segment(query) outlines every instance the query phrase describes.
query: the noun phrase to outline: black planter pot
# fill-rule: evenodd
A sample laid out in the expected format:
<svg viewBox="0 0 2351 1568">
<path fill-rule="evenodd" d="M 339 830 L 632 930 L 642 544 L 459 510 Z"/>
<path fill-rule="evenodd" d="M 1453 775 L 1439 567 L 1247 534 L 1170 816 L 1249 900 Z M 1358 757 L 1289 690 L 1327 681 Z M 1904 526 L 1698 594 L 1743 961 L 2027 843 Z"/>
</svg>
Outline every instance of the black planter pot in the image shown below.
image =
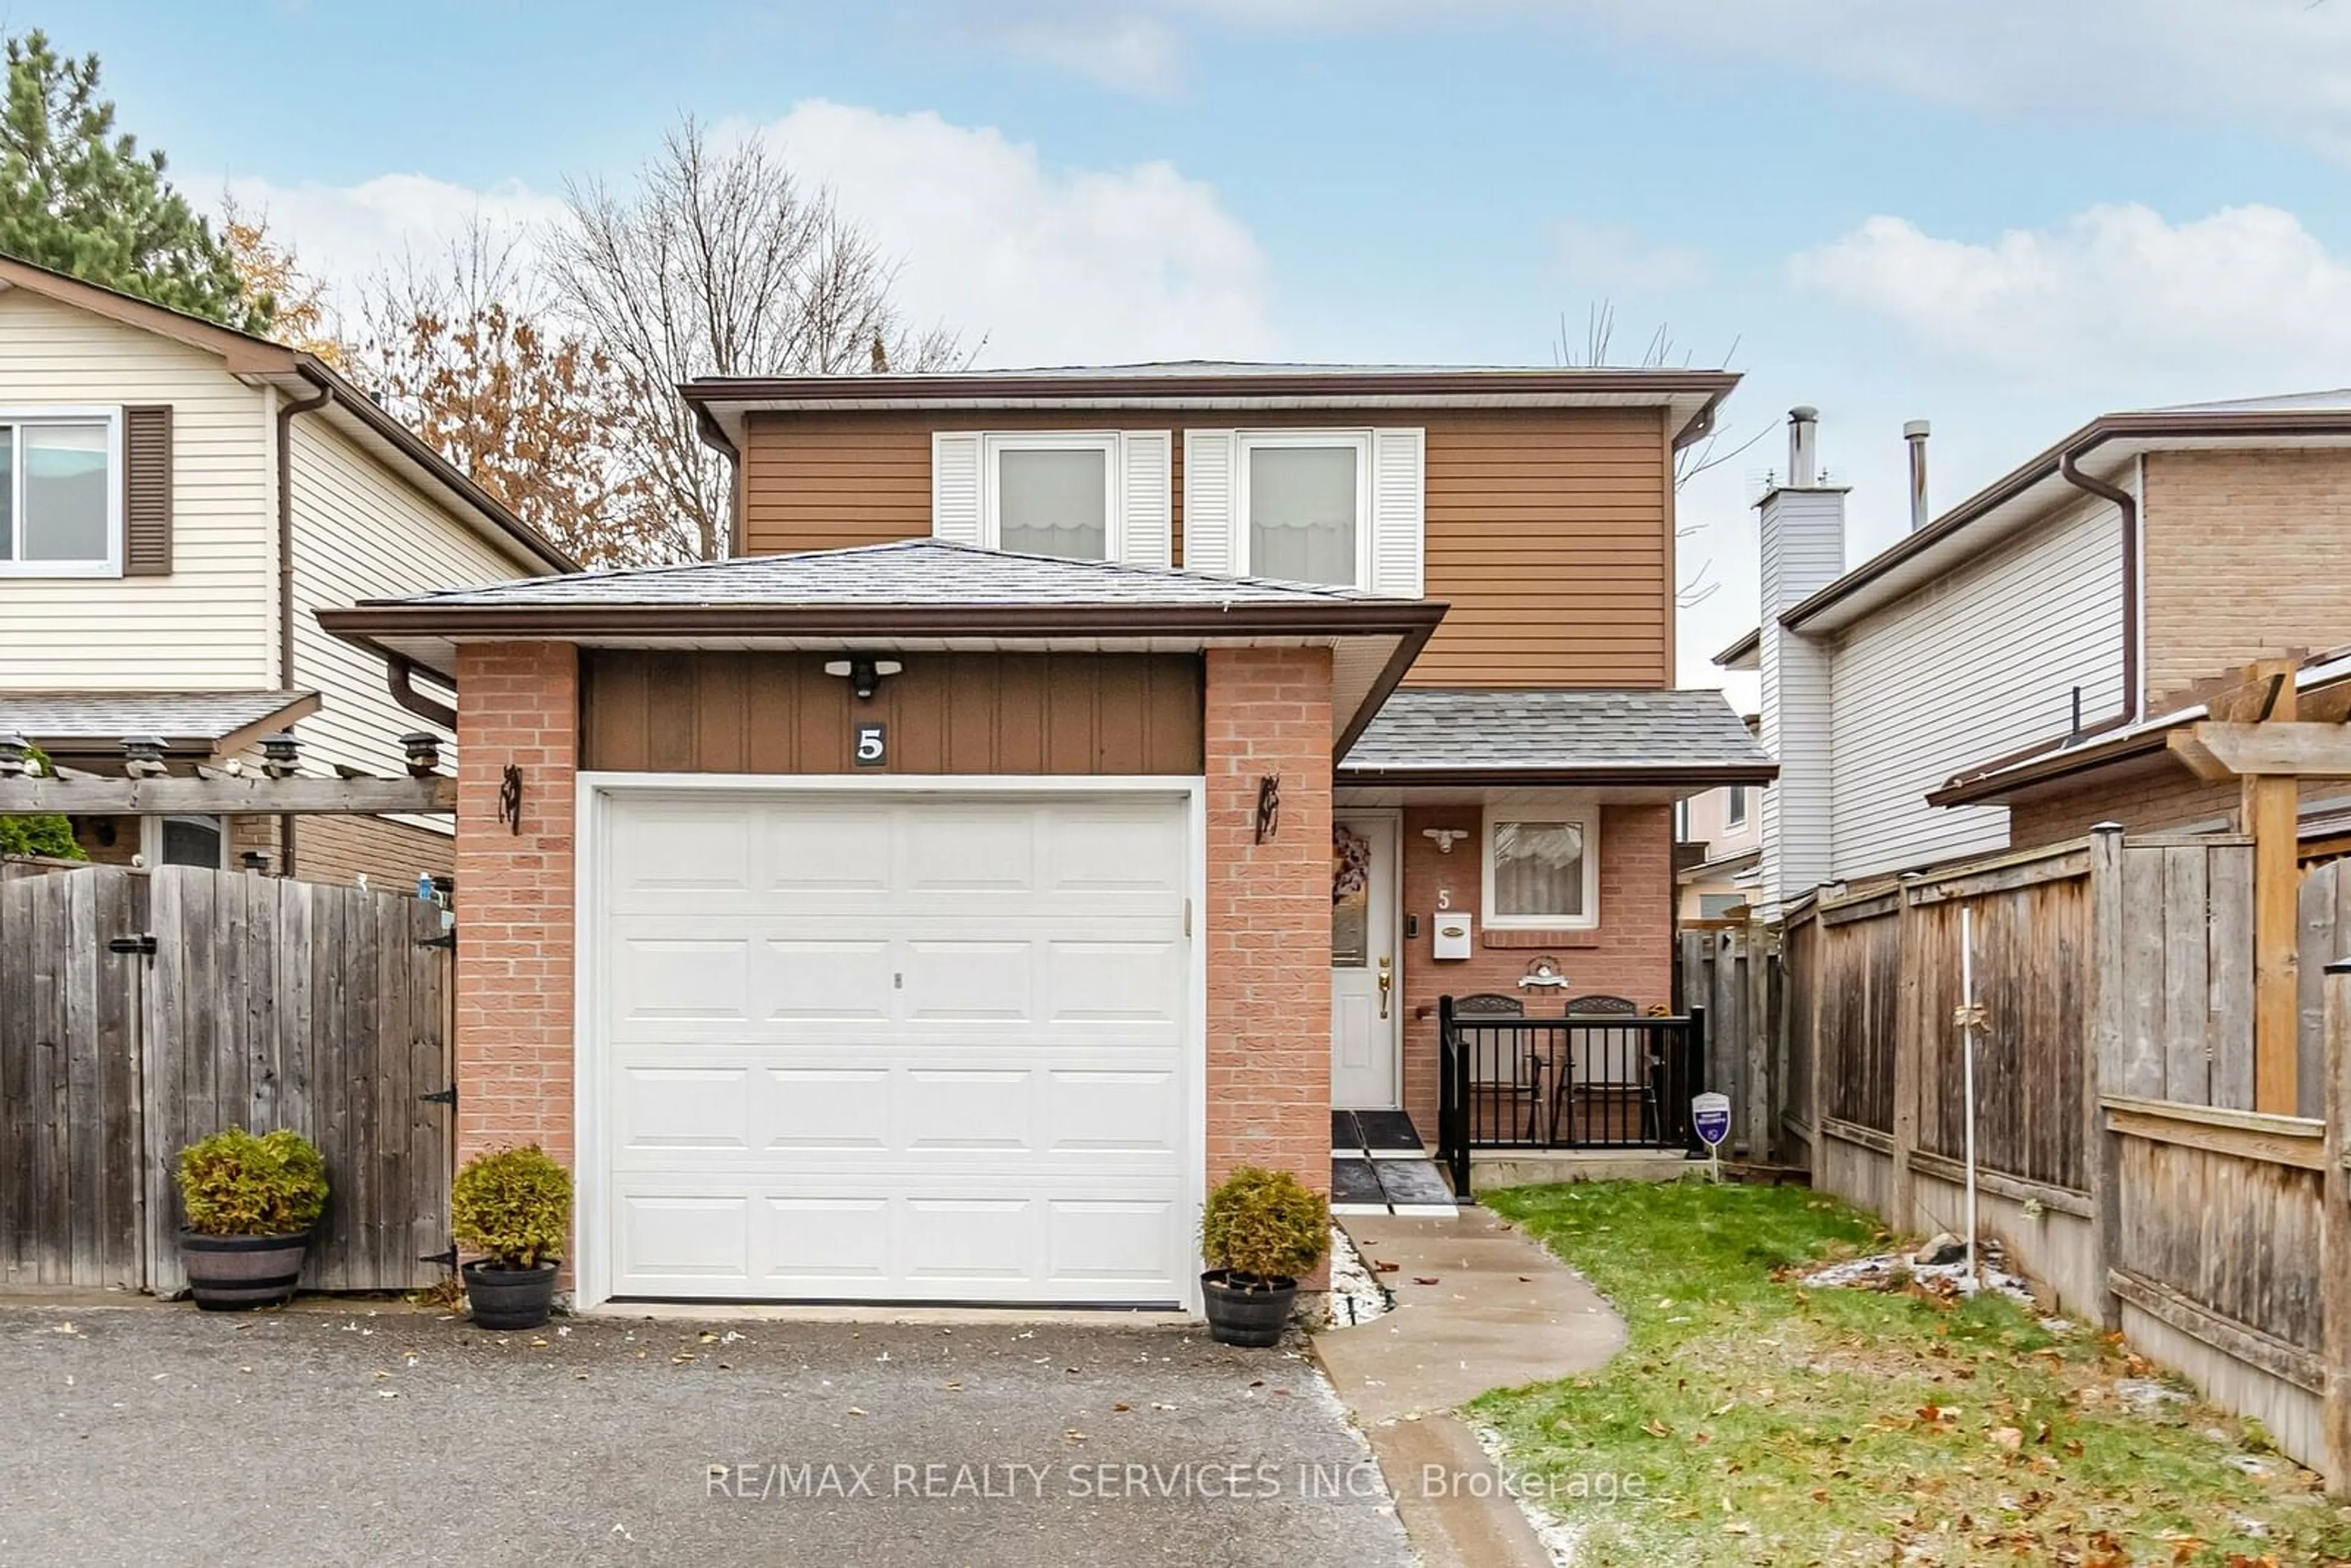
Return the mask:
<svg viewBox="0 0 2351 1568">
<path fill-rule="evenodd" d="M 192 1297 L 204 1311 L 239 1311 L 284 1303 L 293 1296 L 307 1247 L 308 1232 L 275 1236 L 219 1236 L 200 1234 L 183 1228 L 179 1234 L 179 1250 Z"/>
<path fill-rule="evenodd" d="M 535 1328 L 546 1324 L 551 1312 L 559 1266 L 551 1263 L 531 1269 L 507 1270 L 475 1261 L 464 1266 L 462 1272 L 474 1323 L 486 1329 L 515 1330 Z"/>
<path fill-rule="evenodd" d="M 1222 1343 L 1263 1349 L 1278 1344 L 1294 1307 L 1297 1290 L 1296 1280 L 1289 1277 L 1259 1278 L 1248 1275 L 1249 1285 L 1233 1283 L 1231 1270 L 1213 1270 L 1201 1275 L 1206 1315 L 1213 1340 Z"/>
</svg>

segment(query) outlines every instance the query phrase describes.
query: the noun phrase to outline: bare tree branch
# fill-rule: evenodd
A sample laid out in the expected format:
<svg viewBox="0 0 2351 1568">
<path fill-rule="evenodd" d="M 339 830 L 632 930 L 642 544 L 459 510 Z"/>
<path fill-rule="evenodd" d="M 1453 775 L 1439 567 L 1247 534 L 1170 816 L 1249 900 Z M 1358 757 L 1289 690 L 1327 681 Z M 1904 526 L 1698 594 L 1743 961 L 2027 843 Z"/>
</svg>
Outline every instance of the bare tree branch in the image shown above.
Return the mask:
<svg viewBox="0 0 2351 1568">
<path fill-rule="evenodd" d="M 627 392 L 622 434 L 625 459 L 704 559 L 716 559 L 728 549 L 731 486 L 724 461 L 703 444 L 692 411 L 674 394 L 678 383 L 702 376 L 765 373 L 846 373 L 872 369 L 877 356 L 893 370 L 917 371 L 970 362 L 960 338 L 942 328 L 913 329 L 890 301 L 895 269 L 824 187 L 809 187 L 759 140 L 719 149 L 690 117 L 671 132 L 625 195 L 590 180 L 568 188 L 569 217 L 549 242 L 552 282 L 564 306 L 616 366 Z"/>
</svg>

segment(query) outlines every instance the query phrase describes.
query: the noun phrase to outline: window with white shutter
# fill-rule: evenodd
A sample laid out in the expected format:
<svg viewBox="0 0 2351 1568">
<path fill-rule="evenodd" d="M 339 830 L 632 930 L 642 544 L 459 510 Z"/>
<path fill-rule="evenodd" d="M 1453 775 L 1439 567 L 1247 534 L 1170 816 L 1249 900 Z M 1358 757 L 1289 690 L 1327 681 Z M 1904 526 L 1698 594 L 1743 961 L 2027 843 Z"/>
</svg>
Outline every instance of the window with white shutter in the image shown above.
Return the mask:
<svg viewBox="0 0 2351 1568">
<path fill-rule="evenodd" d="M 981 500 L 982 438 L 978 434 L 935 433 L 932 469 L 933 493 L 933 536 L 940 540 L 976 545 L 982 543 Z"/>
<path fill-rule="evenodd" d="M 1186 568 L 1350 588 L 1415 599 L 1423 595 L 1425 438 L 1419 428 L 1367 429 L 1318 428 L 1189 433 L 1186 444 L 1185 537 Z"/>
<path fill-rule="evenodd" d="M 1171 439 L 1166 431 L 939 433 L 934 435 L 934 537 L 1022 553 L 1166 567 L 1172 551 Z"/>
</svg>

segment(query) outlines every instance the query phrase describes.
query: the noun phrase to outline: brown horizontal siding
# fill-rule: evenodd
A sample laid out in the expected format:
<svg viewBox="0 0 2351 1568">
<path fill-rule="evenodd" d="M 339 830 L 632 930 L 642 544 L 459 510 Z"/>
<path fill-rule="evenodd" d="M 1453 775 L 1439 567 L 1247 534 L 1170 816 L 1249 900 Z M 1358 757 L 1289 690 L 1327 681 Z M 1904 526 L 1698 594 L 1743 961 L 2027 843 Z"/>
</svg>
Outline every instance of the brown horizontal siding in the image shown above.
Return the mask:
<svg viewBox="0 0 2351 1568">
<path fill-rule="evenodd" d="M 1398 410 L 1161 412 L 1102 410 L 901 411 L 752 416 L 747 424 L 744 465 L 745 540 L 751 554 L 840 548 L 926 536 L 930 528 L 930 438 L 934 429 L 1172 429 L 1177 560 L 1181 559 L 1183 431 L 1187 428 L 1416 425 L 1427 431 L 1426 592 L 1453 607 L 1406 678 L 1422 685 L 1660 686 L 1672 684 L 1670 460 L 1662 416 L 1654 410 Z"/>
<path fill-rule="evenodd" d="M 903 674 L 884 679 L 872 701 L 858 703 L 846 680 L 824 674 L 825 654 L 608 652 L 589 653 L 582 662 L 582 766 L 601 770 L 799 774 L 874 771 L 916 774 L 1196 775 L 1202 771 L 1204 749 L 1199 661 L 1192 655 L 906 653 Z M 853 768 L 852 726 L 872 719 L 886 724 L 887 762 L 878 771 Z"/>
</svg>

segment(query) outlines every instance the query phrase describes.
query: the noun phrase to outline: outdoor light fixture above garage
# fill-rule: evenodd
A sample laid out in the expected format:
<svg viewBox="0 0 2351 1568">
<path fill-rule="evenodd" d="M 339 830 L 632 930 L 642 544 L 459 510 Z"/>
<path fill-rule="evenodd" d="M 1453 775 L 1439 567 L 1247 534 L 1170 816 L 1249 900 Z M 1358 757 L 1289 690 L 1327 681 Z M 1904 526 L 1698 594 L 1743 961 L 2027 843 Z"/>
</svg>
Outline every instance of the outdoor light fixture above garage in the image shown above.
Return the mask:
<svg viewBox="0 0 2351 1568">
<path fill-rule="evenodd" d="M 827 675 L 850 679 L 855 697 L 861 701 L 872 699 L 882 679 L 903 673 L 904 665 L 899 660 L 877 659 L 862 655 L 849 659 L 830 661 L 823 666 Z"/>
</svg>

